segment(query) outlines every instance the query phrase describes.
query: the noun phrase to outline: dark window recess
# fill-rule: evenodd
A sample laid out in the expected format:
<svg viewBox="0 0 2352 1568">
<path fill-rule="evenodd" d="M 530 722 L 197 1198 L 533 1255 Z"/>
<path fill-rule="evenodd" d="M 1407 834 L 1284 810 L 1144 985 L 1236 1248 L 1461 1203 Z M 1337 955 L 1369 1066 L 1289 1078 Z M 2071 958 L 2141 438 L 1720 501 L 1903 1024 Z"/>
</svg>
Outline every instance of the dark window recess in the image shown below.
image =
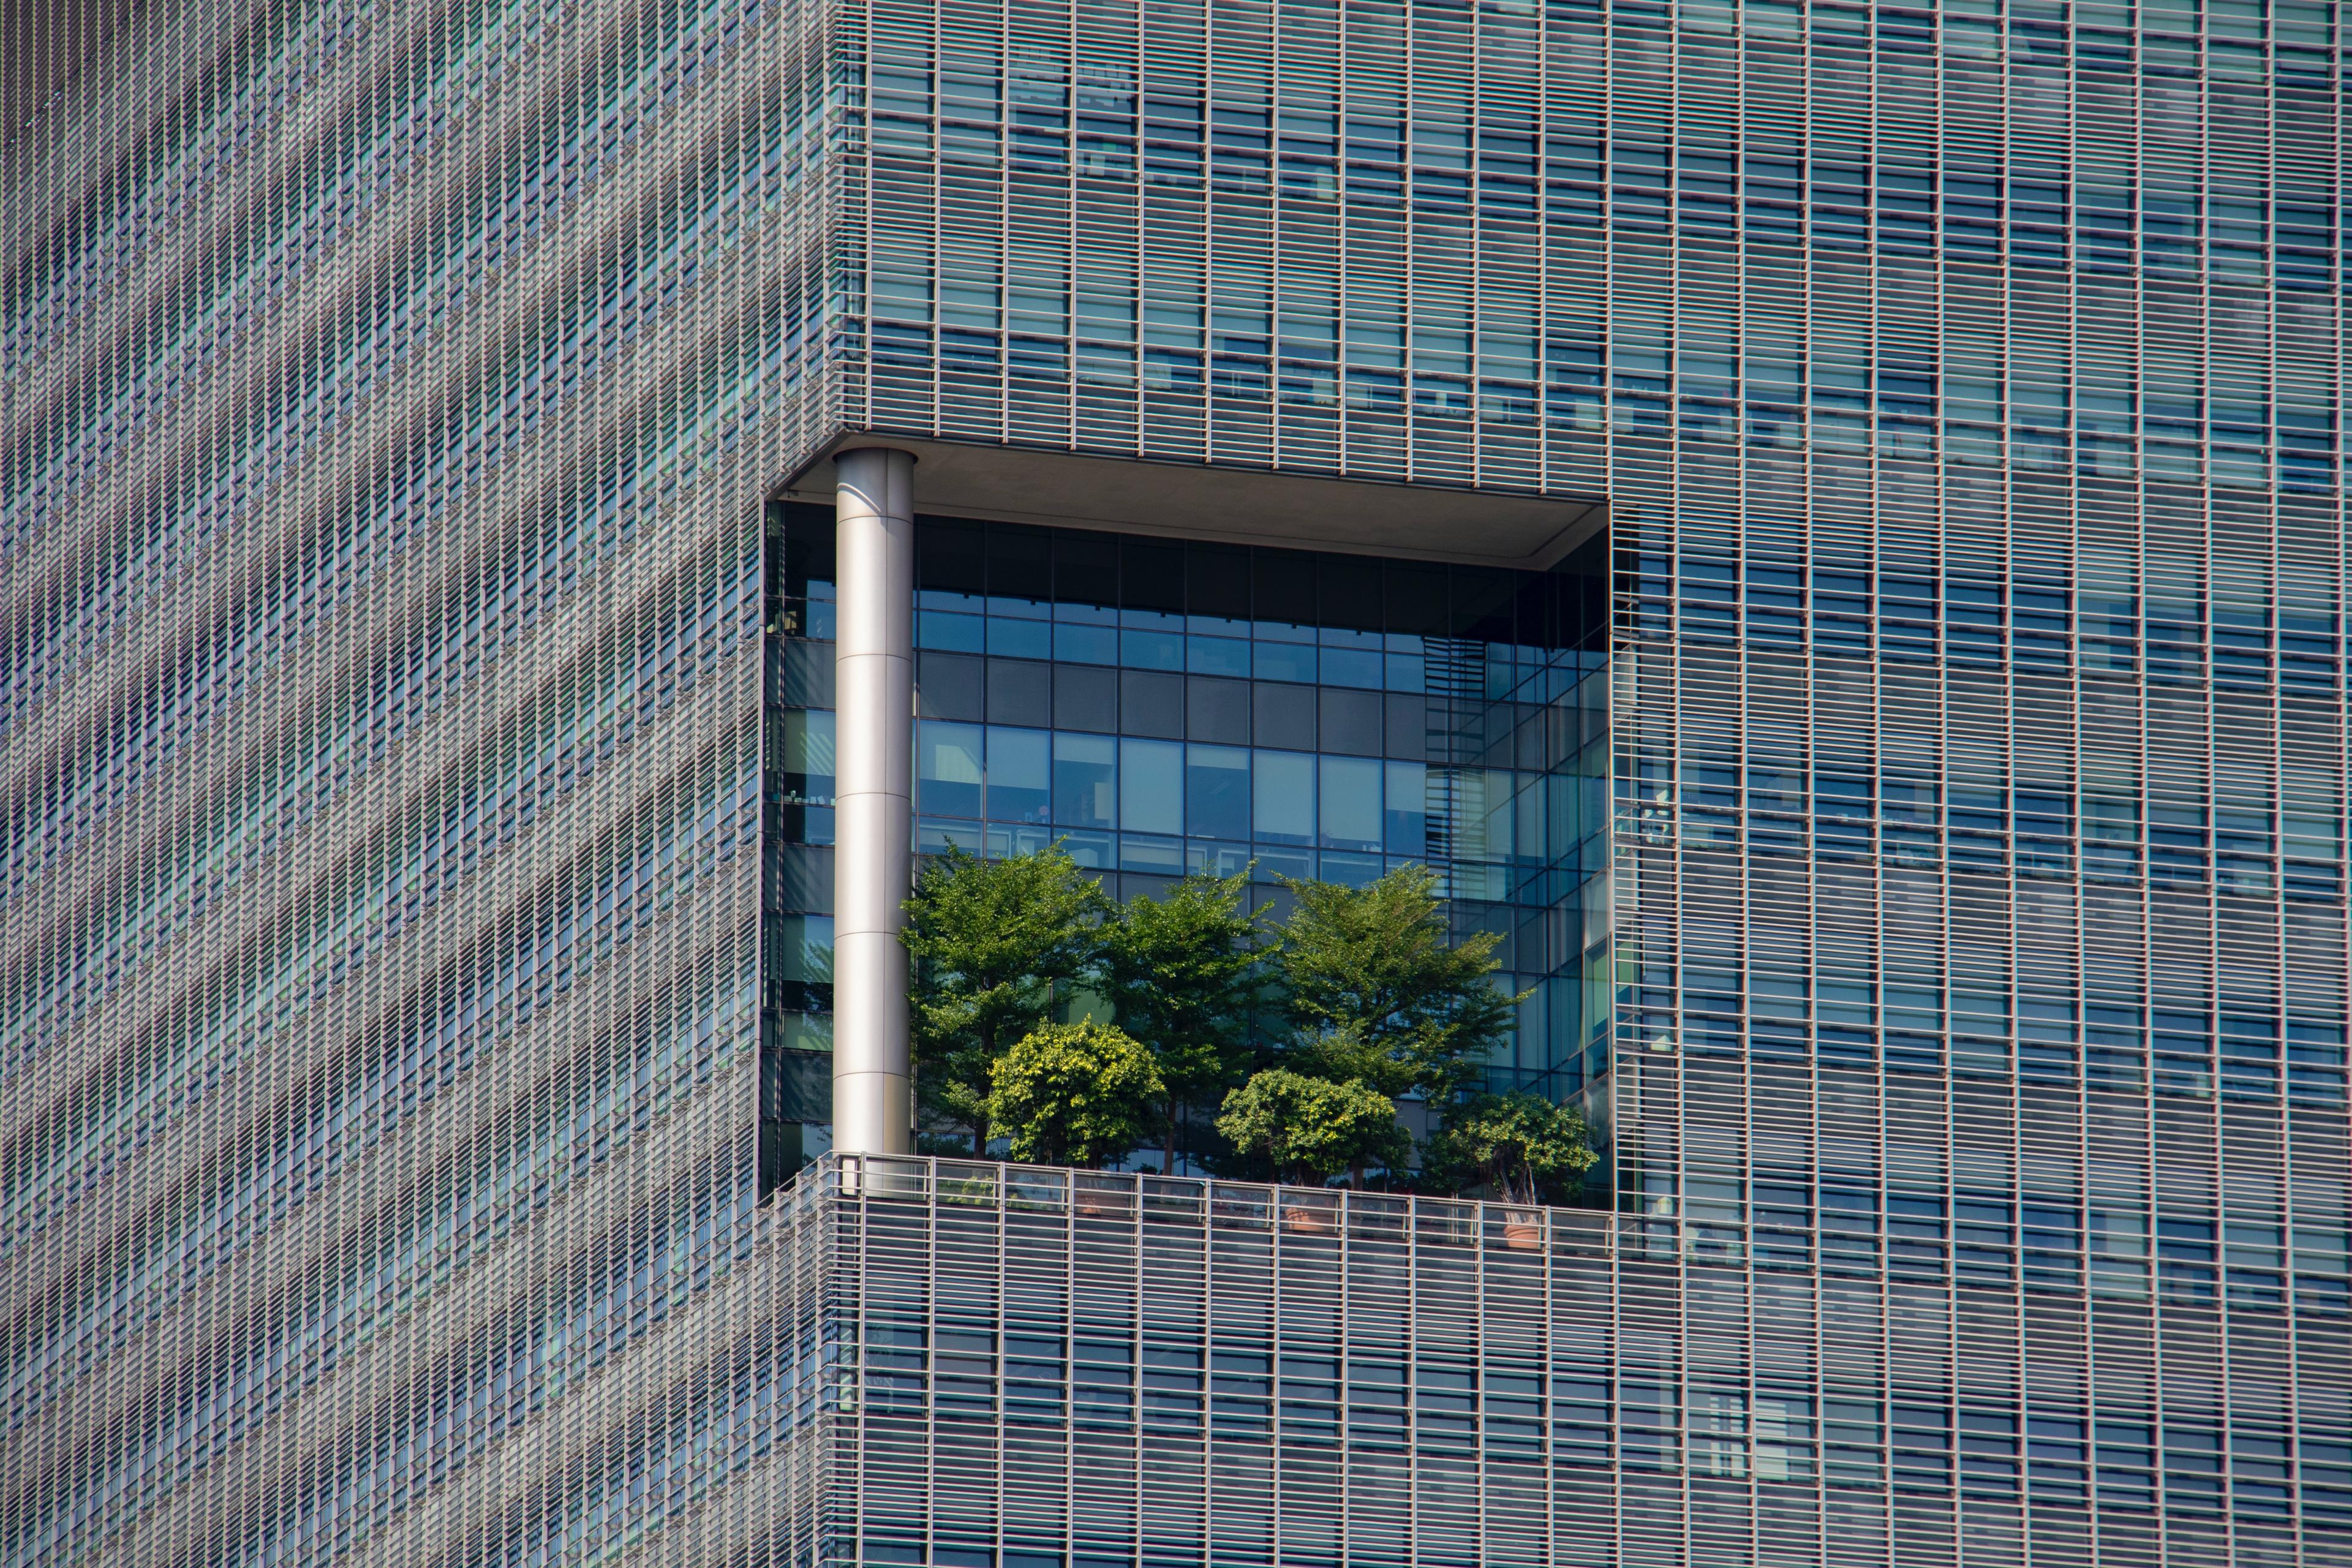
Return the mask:
<svg viewBox="0 0 2352 1568">
<path fill-rule="evenodd" d="M 1054 555 L 1054 579 L 1055 597 L 1062 601 L 1103 605 L 1118 603 L 1119 541 L 1115 537 L 1087 534 L 1071 534 L 1055 539 Z"/>
<path fill-rule="evenodd" d="M 1182 736 L 1183 677 L 1147 671 L 1128 670 L 1120 673 L 1120 705 L 1118 727 L 1119 733 L 1174 740 Z"/>
<path fill-rule="evenodd" d="M 795 1122 L 829 1121 L 831 1116 L 831 1079 L 832 1058 L 828 1053 L 787 1049 L 767 1052 L 762 1064 L 762 1120 Z"/>
<path fill-rule="evenodd" d="M 1186 609 L 1192 616 L 1244 618 L 1250 615 L 1251 563 L 1248 551 L 1196 543 L 1186 552 Z"/>
<path fill-rule="evenodd" d="M 834 647 L 832 641 L 815 642 L 795 640 L 782 644 L 781 658 L 772 655 L 768 663 L 777 705 L 795 708 L 831 709 L 835 707 Z"/>
<path fill-rule="evenodd" d="M 766 897 L 768 909 L 774 911 L 829 913 L 833 905 L 834 849 L 828 845 L 782 843 L 770 846 Z"/>
<path fill-rule="evenodd" d="M 1386 745 L 1384 754 L 1392 759 L 1416 761 L 1426 759 L 1429 752 L 1429 700 L 1423 694 L 1392 693 L 1386 698 Z"/>
<path fill-rule="evenodd" d="M 927 526 L 919 530 L 917 549 L 917 585 L 919 590 L 977 595 L 985 593 L 987 534 L 982 525 L 966 521 L 926 519 Z"/>
<path fill-rule="evenodd" d="M 1192 741 L 1223 744 L 1244 745 L 1250 742 L 1250 685 L 1244 681 L 1195 677 L 1188 681 L 1186 734 Z"/>
<path fill-rule="evenodd" d="M 1050 600 L 1053 589 L 1053 535 L 1049 531 L 1001 523 L 990 531 L 988 543 L 987 591 L 992 597 L 1033 601 Z"/>
<path fill-rule="evenodd" d="M 983 661 L 974 657 L 923 651 L 918 655 L 916 678 L 918 711 L 920 717 L 973 721 L 983 719 Z"/>
<path fill-rule="evenodd" d="M 1121 584 L 1119 602 L 1125 608 L 1182 613 L 1186 574 L 1186 548 L 1181 544 L 1130 537 L 1120 541 Z"/>
<path fill-rule="evenodd" d="M 1036 728 L 1048 727 L 1052 718 L 1050 666 L 1040 662 L 992 658 L 987 665 L 987 718 L 991 723 Z"/>
<path fill-rule="evenodd" d="M 1381 699 L 1379 693 L 1330 688 L 1320 689 L 1320 749 L 1325 752 L 1364 756 L 1378 756 L 1381 750 Z"/>
<path fill-rule="evenodd" d="M 1316 688 L 1297 685 L 1261 682 L 1254 686 L 1255 743 L 1263 747 L 1305 750 L 1313 749 L 1316 727 Z"/>
<path fill-rule="evenodd" d="M 1112 669 L 1066 665 L 1055 668 L 1053 687 L 1055 728 L 1115 733 L 1118 720 L 1118 671 Z"/>
<path fill-rule="evenodd" d="M 1316 562 L 1312 557 L 1261 551 L 1253 563 L 1253 614 L 1257 619 L 1304 625 L 1314 624 L 1316 610 Z"/>
</svg>

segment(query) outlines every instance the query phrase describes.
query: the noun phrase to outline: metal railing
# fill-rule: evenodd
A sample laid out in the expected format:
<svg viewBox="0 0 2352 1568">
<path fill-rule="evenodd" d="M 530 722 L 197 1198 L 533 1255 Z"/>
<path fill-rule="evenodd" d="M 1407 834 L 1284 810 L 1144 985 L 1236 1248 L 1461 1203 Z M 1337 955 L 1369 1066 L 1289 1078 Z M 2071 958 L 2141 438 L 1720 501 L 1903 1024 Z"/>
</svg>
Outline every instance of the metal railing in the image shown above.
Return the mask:
<svg viewBox="0 0 2352 1568">
<path fill-rule="evenodd" d="M 1202 1224 L 1223 1229 L 1277 1229 L 1296 1237 L 1340 1236 L 1538 1251 L 1563 1245 L 1584 1250 L 1610 1247 L 1618 1233 L 1617 1216 L 1595 1211 L 1421 1195 L 918 1156 L 827 1153 L 804 1171 L 785 1202 L 798 1204 L 818 1194 L 860 1200 L 1067 1213 L 1076 1220 L 1123 1224 Z"/>
</svg>

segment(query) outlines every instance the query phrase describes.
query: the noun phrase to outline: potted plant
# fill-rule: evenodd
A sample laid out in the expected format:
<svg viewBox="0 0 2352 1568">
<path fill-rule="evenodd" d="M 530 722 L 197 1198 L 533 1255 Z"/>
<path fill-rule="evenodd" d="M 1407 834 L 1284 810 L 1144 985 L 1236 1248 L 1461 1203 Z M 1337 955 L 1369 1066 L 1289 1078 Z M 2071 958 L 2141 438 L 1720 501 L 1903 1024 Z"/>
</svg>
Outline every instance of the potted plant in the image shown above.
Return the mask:
<svg viewBox="0 0 2352 1568">
<path fill-rule="evenodd" d="M 1462 1105 L 1433 1140 L 1427 1164 L 1466 1167 L 1477 1173 L 1505 1207 L 1505 1243 L 1517 1250 L 1539 1247 L 1542 1217 L 1538 1208 L 1546 1196 L 1593 1165 L 1595 1159 L 1583 1117 L 1574 1109 L 1555 1104 L 1524 1090 L 1479 1097 Z"/>
<path fill-rule="evenodd" d="M 1015 1042 L 992 1066 L 986 1112 L 990 1124 L 1008 1136 L 1012 1158 L 1024 1162 L 1096 1166 L 1126 1154 L 1151 1129 L 1153 1110 L 1165 1089 L 1148 1049 L 1119 1029 L 1094 1022 L 1042 1025 Z"/>
<path fill-rule="evenodd" d="M 1410 1146 L 1391 1099 L 1360 1080 L 1335 1082 L 1281 1068 L 1263 1070 L 1226 1096 L 1216 1127 L 1240 1152 L 1269 1171 L 1277 1182 L 1319 1186 L 1338 1172 L 1370 1163 L 1392 1163 L 1402 1160 Z M 1282 1209 L 1286 1227 L 1303 1232 L 1327 1231 L 1333 1223 L 1328 1209 L 1293 1201 Z"/>
</svg>

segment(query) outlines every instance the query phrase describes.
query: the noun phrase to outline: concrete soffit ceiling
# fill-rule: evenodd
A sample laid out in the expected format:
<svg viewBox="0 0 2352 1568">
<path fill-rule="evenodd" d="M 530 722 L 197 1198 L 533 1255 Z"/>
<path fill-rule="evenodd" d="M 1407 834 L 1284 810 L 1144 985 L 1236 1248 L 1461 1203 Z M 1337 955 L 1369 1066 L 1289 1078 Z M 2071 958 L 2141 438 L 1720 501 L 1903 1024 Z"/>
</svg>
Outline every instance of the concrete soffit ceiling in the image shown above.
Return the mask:
<svg viewBox="0 0 2352 1568">
<path fill-rule="evenodd" d="M 914 499 L 921 513 L 1219 542 L 1533 570 L 1546 570 L 1600 531 L 1608 518 L 1605 500 L 1318 476 L 1252 468 L 1094 456 L 1048 449 L 852 432 L 835 437 L 799 468 L 782 489 L 788 500 L 831 504 L 836 453 L 865 447 L 889 447 L 915 456 Z"/>
</svg>

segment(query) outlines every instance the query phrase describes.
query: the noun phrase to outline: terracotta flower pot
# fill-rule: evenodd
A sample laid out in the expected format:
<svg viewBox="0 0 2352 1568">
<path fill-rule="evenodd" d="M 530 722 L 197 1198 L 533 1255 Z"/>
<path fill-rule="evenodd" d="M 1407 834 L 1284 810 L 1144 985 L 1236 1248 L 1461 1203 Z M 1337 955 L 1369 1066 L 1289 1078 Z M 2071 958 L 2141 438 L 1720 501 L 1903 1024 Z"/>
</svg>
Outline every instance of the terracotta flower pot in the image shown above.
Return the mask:
<svg viewBox="0 0 2352 1568">
<path fill-rule="evenodd" d="M 1283 1221 L 1286 1228 L 1297 1233 L 1318 1235 L 1329 1233 L 1333 1227 L 1331 1215 L 1326 1210 L 1306 1206 L 1293 1206 L 1283 1210 Z"/>
<path fill-rule="evenodd" d="M 1503 1232 L 1507 1246 L 1513 1250 L 1538 1250 L 1541 1246 L 1541 1216 L 1538 1213 L 1506 1210 Z"/>
</svg>

